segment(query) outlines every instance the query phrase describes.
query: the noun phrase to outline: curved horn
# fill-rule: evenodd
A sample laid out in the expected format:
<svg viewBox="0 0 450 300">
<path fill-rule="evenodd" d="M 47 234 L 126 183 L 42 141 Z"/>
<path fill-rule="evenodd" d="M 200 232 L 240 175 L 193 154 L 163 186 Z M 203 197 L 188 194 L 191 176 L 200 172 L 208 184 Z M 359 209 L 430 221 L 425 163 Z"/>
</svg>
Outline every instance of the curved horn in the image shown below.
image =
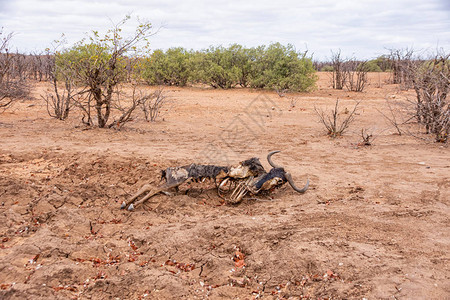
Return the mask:
<svg viewBox="0 0 450 300">
<path fill-rule="evenodd" d="M 280 152 L 280 150 L 278 150 L 270 152 L 267 156 L 268 163 L 274 168 L 282 168 L 282 167 L 277 165 L 271 160 L 271 156 L 275 154 Z"/>
<path fill-rule="evenodd" d="M 285 176 L 287 180 L 291 186 L 296 192 L 303 193 L 308 189 L 309 185 L 309 178 L 307 181 L 306 185 L 301 189 L 297 188 L 293 181 L 292 177 L 290 173 L 286 172 L 285 175 Z"/>
</svg>

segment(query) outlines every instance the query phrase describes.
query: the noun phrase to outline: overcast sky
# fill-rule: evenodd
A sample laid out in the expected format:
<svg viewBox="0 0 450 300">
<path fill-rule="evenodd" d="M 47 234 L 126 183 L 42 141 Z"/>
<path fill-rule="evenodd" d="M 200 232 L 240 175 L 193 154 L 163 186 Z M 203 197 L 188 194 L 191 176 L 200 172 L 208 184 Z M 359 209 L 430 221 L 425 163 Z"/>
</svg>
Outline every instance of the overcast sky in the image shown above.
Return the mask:
<svg viewBox="0 0 450 300">
<path fill-rule="evenodd" d="M 250 47 L 273 42 L 291 43 L 300 51 L 308 50 L 317 59 L 326 59 L 330 57 L 331 51 L 340 49 L 345 57 L 355 56 L 359 58 L 374 58 L 387 52 L 385 48 L 399 48 L 412 47 L 417 50 L 434 50 L 438 47 L 450 52 L 450 0 L 309 0 L 295 1 L 281 0 L 237 1 L 233 0 L 217 1 L 189 0 L 148 1 L 142 0 L 119 1 L 109 0 L 0 0 L 0 25 L 6 33 L 12 31 L 16 34 L 11 42 L 12 46 L 22 52 L 42 51 L 49 46 L 64 33 L 68 42 L 72 44 L 86 36 L 91 30 L 106 31 L 113 22 L 117 23 L 127 14 L 150 21 L 156 29 L 163 26 L 156 36 L 151 37 L 151 49 L 165 49 L 177 46 L 196 49 L 202 49 L 212 45 L 228 46 L 234 42 Z M 133 20 L 128 23 L 128 30 L 138 23 Z"/>
</svg>

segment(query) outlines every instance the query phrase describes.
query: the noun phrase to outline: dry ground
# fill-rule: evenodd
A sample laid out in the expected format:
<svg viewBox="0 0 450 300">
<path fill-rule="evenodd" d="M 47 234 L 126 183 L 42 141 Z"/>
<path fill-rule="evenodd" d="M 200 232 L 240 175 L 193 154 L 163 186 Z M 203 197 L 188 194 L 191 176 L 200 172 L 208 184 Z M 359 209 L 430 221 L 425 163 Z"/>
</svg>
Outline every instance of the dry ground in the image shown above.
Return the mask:
<svg viewBox="0 0 450 300">
<path fill-rule="evenodd" d="M 406 135 L 398 136 L 376 109 L 387 111 L 385 99 L 402 100 L 414 94 L 385 83 L 386 75 L 372 74 L 371 84 L 364 94 L 330 90 L 326 74 L 321 74 L 318 91 L 306 94 L 290 94 L 282 98 L 274 93 L 243 89 L 217 90 L 202 88 L 167 88 L 171 100 L 162 122 L 148 123 L 139 118 L 120 131 L 84 128 L 75 112 L 67 122 L 60 122 L 48 117 L 39 94 L 48 86 L 36 83 L 34 97 L 21 102 L 0 116 L 0 285 L 0 299 L 135 299 L 140 298 L 157 299 L 178 298 L 201 299 L 303 298 L 320 299 L 450 299 L 450 153 L 447 146 L 431 143 Z M 210 184 L 184 186 L 181 193 L 174 196 L 158 195 L 149 203 L 131 212 L 119 210 L 120 203 L 146 182 L 157 184 L 160 169 L 192 162 L 226 164 L 258 156 L 266 167 L 265 154 L 274 149 L 283 150 L 273 158 L 289 170 L 299 186 L 310 178 L 311 188 L 301 196 L 287 186 L 275 192 L 272 197 L 246 200 L 235 206 L 223 204 Z M 314 112 L 314 106 L 331 108 L 338 97 L 343 105 L 351 109 L 357 99 L 361 105 L 356 121 L 344 137 L 332 140 L 327 137 Z M 360 146 L 360 130 L 368 128 L 376 137 L 373 146 Z"/>
</svg>

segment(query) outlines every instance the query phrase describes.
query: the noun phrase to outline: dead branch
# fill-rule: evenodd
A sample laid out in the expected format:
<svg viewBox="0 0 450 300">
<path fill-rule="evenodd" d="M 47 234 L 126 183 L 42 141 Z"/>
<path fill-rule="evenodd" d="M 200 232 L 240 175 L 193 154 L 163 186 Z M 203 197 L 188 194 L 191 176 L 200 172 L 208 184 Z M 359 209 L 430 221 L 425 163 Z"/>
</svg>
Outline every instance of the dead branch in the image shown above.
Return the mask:
<svg viewBox="0 0 450 300">
<path fill-rule="evenodd" d="M 49 116 L 55 118 L 59 120 L 66 120 L 69 115 L 70 111 L 77 103 L 75 99 L 84 92 L 82 91 L 77 91 L 74 87 L 73 78 L 66 78 L 64 81 L 64 86 L 62 92 L 59 89 L 56 74 L 52 74 L 53 79 L 52 83 L 53 87 L 53 93 L 47 93 L 45 96 L 41 94 L 41 98 L 45 101 L 47 110 Z"/>
<path fill-rule="evenodd" d="M 29 85 L 25 81 L 21 73 L 17 77 L 17 63 L 20 59 L 19 55 L 10 53 L 9 43 L 13 36 L 13 32 L 5 35 L 2 28 L 0 28 L 0 111 L 3 111 L 12 105 L 15 100 L 26 97 L 29 93 L 30 89 Z M 24 64 L 20 64 L 21 69 Z"/>
<path fill-rule="evenodd" d="M 155 122 L 161 113 L 162 107 L 166 104 L 167 100 L 167 96 L 164 92 L 163 88 L 159 88 L 151 94 L 147 95 L 141 95 L 142 100 L 140 103 L 141 108 L 144 114 L 146 121 L 151 122 Z"/>
<path fill-rule="evenodd" d="M 362 92 L 368 82 L 368 78 L 367 76 L 368 70 L 367 65 L 367 61 L 358 62 L 354 59 L 346 61 L 346 69 L 345 69 L 347 81 L 344 83 L 349 91 Z"/>
<path fill-rule="evenodd" d="M 368 146 L 372 145 L 373 139 L 373 135 L 372 133 L 368 133 L 368 130 L 366 129 L 361 129 L 361 133 L 362 141 L 361 145 Z"/>
<path fill-rule="evenodd" d="M 403 114 L 404 116 L 404 112 L 402 112 L 400 107 L 398 107 L 394 108 L 389 100 L 388 101 L 387 97 L 385 102 L 389 110 L 389 114 L 387 114 L 377 108 L 376 109 L 397 131 L 398 135 L 402 135 L 402 130 L 401 126 L 407 124 L 411 121 L 412 117 L 406 120 L 400 121 L 399 119 Z"/>
<path fill-rule="evenodd" d="M 122 113 L 118 119 L 113 121 L 109 126 L 109 128 L 113 128 L 120 129 L 125 124 L 133 120 L 133 113 L 137 107 L 146 101 L 150 96 L 141 92 L 137 90 L 137 84 L 134 84 L 132 93 L 131 98 L 131 104 L 127 107 L 122 105 L 119 98 L 114 104 L 114 108 Z"/>
<path fill-rule="evenodd" d="M 344 67 L 345 61 L 341 57 L 341 50 L 337 51 L 339 52 L 335 52 L 331 51 L 332 55 L 331 56 L 331 64 L 333 68 L 332 75 L 332 85 L 334 89 L 343 89 L 347 80 L 347 72 L 345 72 L 345 68 Z"/>
<path fill-rule="evenodd" d="M 450 91 L 450 67 L 449 54 L 441 53 L 437 53 L 432 59 L 424 60 L 417 59 L 414 63 L 410 63 L 407 72 L 409 78 L 416 93 L 416 107 L 415 115 L 419 124 L 425 127 L 425 134 L 433 134 L 437 142 L 447 142 L 450 129 L 450 104 L 446 97 Z"/>
</svg>

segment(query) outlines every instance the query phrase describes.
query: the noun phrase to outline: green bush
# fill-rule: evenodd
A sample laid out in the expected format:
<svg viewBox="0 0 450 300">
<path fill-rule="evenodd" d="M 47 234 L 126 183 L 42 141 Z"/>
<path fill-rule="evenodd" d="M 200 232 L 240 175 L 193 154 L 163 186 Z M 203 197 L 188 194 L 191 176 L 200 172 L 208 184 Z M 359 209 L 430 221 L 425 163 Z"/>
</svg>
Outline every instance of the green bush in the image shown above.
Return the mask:
<svg viewBox="0 0 450 300">
<path fill-rule="evenodd" d="M 263 46 L 256 48 L 255 59 L 253 63 L 251 86 L 256 88 L 277 89 L 285 89 L 293 91 L 311 91 L 315 86 L 317 79 L 313 65 L 312 60 L 305 55 L 296 51 L 292 45 L 284 46 L 279 43 L 275 43 L 267 47 Z"/>
<path fill-rule="evenodd" d="M 200 82 L 211 85 L 216 88 L 231 88 L 237 85 L 244 87 L 248 87 L 252 68 L 249 53 L 250 49 L 247 49 L 238 44 L 234 44 L 226 48 L 221 46 L 217 47 L 211 47 L 205 50 L 193 53 L 191 62 L 192 72 L 191 80 L 194 82 Z"/>
<path fill-rule="evenodd" d="M 183 48 L 179 47 L 177 48 L 171 48 L 164 52 L 161 50 L 155 50 L 150 57 L 151 58 L 146 59 L 142 72 L 142 77 L 149 85 L 168 85 L 185 86 L 190 78 L 190 58 L 191 54 Z"/>
<path fill-rule="evenodd" d="M 383 55 L 384 56 L 379 56 L 379 57 L 373 60 L 369 61 L 369 63 L 377 65 L 379 67 L 379 71 L 378 70 L 375 66 L 375 72 L 384 72 L 392 71 L 393 67 L 392 62 L 389 58 Z"/>
<path fill-rule="evenodd" d="M 56 75 L 58 80 L 65 81 L 68 74 L 73 74 L 72 78 L 75 84 L 89 85 L 89 80 L 86 78 L 97 78 L 98 82 L 104 82 L 108 80 L 107 78 L 112 77 L 123 80 L 126 76 L 125 67 L 126 63 L 124 57 L 117 58 L 117 66 L 113 69 L 109 66 L 112 50 L 106 45 L 96 42 L 85 44 L 81 42 L 66 50 L 56 53 L 55 56 Z M 104 70 L 107 72 L 101 72 L 98 70 Z"/>
<path fill-rule="evenodd" d="M 377 60 L 371 60 L 369 61 L 368 61 L 363 64 L 358 65 L 357 69 L 364 68 L 364 71 L 371 72 L 382 72 L 382 70 L 379 65 L 378 66 Z"/>
<path fill-rule="evenodd" d="M 312 60 L 305 55 L 296 51 L 292 45 L 284 46 L 278 43 L 267 46 L 261 46 L 254 48 L 246 48 L 237 44 L 231 45 L 227 48 L 221 46 L 209 48 L 201 51 L 189 52 L 181 48 L 173 48 L 166 51 L 155 50 L 146 62 L 142 72 L 143 79 L 150 84 L 183 85 L 200 82 L 210 85 L 215 88 L 232 88 L 236 86 L 272 89 L 285 89 L 295 91 L 308 91 L 314 88 L 317 79 L 313 65 Z"/>
<path fill-rule="evenodd" d="M 245 48 L 242 46 L 237 44 L 233 44 L 227 49 L 231 54 L 232 58 L 231 58 L 233 66 L 237 67 L 236 68 L 237 82 L 240 86 L 245 87 L 249 86 L 249 83 L 251 79 L 252 73 L 252 61 L 254 50 Z"/>
<path fill-rule="evenodd" d="M 324 72 L 333 72 L 334 70 L 333 66 L 329 65 L 326 65 L 322 67 L 321 71 Z"/>
<path fill-rule="evenodd" d="M 228 49 L 221 46 L 217 47 L 211 47 L 204 52 L 199 67 L 201 71 L 199 72 L 201 81 L 210 85 L 215 88 L 232 88 L 237 84 L 239 76 L 239 67 L 233 62 L 233 53 Z"/>
</svg>

